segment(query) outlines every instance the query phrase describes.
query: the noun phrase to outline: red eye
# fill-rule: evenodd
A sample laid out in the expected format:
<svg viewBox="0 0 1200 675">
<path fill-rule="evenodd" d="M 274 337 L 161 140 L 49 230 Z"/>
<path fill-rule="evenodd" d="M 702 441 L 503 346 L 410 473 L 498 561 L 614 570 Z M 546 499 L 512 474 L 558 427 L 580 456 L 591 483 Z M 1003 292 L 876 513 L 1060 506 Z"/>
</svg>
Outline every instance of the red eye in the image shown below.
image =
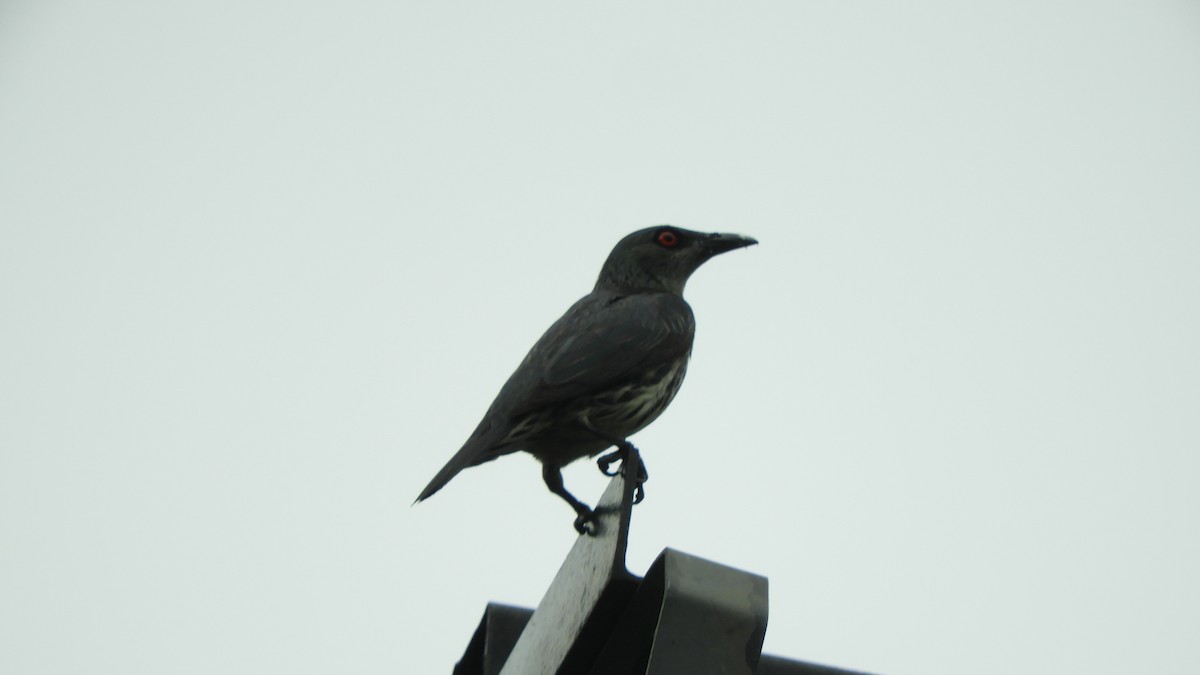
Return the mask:
<svg viewBox="0 0 1200 675">
<path fill-rule="evenodd" d="M 668 230 L 664 230 L 657 235 L 656 240 L 659 244 L 668 247 L 674 247 L 678 242 L 678 236 L 673 232 Z"/>
</svg>

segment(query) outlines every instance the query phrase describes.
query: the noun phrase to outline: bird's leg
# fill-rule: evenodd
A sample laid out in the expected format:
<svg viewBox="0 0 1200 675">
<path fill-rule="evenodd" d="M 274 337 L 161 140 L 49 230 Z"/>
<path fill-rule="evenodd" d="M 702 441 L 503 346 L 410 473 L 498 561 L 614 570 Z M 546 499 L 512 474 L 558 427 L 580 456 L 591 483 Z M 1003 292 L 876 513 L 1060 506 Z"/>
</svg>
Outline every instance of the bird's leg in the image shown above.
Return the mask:
<svg viewBox="0 0 1200 675">
<path fill-rule="evenodd" d="M 574 522 L 575 529 L 581 534 L 595 535 L 597 531 L 597 520 L 593 510 L 566 490 L 564 485 L 560 466 L 546 462 L 543 466 L 543 479 L 550 491 L 565 500 L 575 511 L 577 516 Z"/>
<path fill-rule="evenodd" d="M 614 476 L 623 471 L 629 457 L 636 454 L 641 459 L 639 451 L 627 439 L 618 439 L 605 437 L 594 430 L 590 430 L 594 433 L 611 442 L 618 448 L 614 451 L 600 457 L 597 461 L 597 465 L 606 476 Z M 643 484 L 648 480 L 648 473 L 643 462 L 639 461 L 639 471 L 635 479 L 636 483 L 635 504 L 642 502 L 645 495 Z M 610 465 L 619 459 L 622 463 L 622 468 L 616 471 L 610 471 Z"/>
</svg>

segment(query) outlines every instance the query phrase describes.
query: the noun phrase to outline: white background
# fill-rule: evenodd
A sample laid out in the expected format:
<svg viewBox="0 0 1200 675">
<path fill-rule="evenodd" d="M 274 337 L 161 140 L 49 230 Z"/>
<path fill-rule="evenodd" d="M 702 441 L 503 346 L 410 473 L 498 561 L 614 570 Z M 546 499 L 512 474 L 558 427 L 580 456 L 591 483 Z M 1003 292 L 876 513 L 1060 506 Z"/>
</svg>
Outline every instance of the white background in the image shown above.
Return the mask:
<svg viewBox="0 0 1200 675">
<path fill-rule="evenodd" d="M 0 10 L 0 665 L 2 673 L 449 673 L 489 600 L 534 606 L 574 539 L 571 510 L 544 489 L 535 461 L 521 454 L 463 473 L 427 504 L 409 504 L 464 440 L 524 351 L 592 282 L 611 246 L 628 231 L 658 223 L 751 234 L 763 244 L 717 258 L 687 288 L 699 325 L 689 379 L 669 412 L 637 438 L 653 478 L 633 523 L 629 567 L 640 574 L 666 545 L 770 577 L 769 653 L 891 674 L 1200 672 L 1200 316 L 1200 4 L 1172 1 L 510 3 L 56 2 L 5 0 Z M 592 464 L 569 469 L 566 484 L 591 502 L 606 485 Z"/>
</svg>

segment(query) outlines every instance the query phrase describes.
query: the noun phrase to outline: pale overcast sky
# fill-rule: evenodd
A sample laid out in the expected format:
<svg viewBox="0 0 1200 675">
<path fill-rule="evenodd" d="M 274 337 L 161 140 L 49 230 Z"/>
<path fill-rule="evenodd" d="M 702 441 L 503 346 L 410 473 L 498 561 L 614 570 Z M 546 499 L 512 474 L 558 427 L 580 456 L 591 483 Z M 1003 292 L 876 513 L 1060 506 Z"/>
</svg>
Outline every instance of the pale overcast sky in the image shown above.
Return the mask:
<svg viewBox="0 0 1200 675">
<path fill-rule="evenodd" d="M 15 674 L 450 673 L 489 599 L 534 607 L 575 538 L 570 510 L 544 488 L 535 461 L 521 454 L 465 472 L 426 504 L 409 503 L 464 440 L 530 344 L 591 284 L 611 246 L 628 231 L 659 223 L 757 236 L 761 246 L 715 258 L 688 285 L 699 328 L 689 377 L 669 412 L 637 437 L 652 477 L 633 523 L 628 564 L 641 574 L 665 546 L 769 576 L 771 610 L 765 652 L 895 675 L 1200 673 L 1200 5 L 1193 1 L 911 2 L 177 3 L 4 0 L 0 19 L 0 672 Z M 592 502 L 606 485 L 592 464 L 568 469 L 567 486 Z"/>
</svg>

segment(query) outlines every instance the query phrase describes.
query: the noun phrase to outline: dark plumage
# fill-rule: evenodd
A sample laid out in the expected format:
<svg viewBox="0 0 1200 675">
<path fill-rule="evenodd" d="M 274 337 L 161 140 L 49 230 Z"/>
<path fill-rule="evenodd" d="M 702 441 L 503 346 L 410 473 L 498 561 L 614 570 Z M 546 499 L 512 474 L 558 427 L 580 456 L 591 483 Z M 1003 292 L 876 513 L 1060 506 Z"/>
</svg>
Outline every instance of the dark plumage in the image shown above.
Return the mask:
<svg viewBox="0 0 1200 675">
<path fill-rule="evenodd" d="M 469 439 L 422 491 L 417 501 L 429 498 L 462 470 L 519 450 L 530 452 L 543 464 L 543 478 L 550 489 L 568 502 L 577 513 L 576 529 L 585 532 L 593 518 L 591 509 L 567 492 L 562 483 L 561 466 L 617 445 L 621 454 L 636 451 L 626 439 L 655 420 L 672 400 L 684 378 L 694 336 L 694 315 L 681 295 L 688 278 L 700 265 L 717 254 L 758 243 L 754 239 L 731 234 L 706 234 L 663 225 L 635 232 L 620 240 L 605 262 L 594 290 L 575 303 L 538 341 L 510 377 Z M 615 458 L 611 456 L 601 459 L 602 470 Z"/>
</svg>

